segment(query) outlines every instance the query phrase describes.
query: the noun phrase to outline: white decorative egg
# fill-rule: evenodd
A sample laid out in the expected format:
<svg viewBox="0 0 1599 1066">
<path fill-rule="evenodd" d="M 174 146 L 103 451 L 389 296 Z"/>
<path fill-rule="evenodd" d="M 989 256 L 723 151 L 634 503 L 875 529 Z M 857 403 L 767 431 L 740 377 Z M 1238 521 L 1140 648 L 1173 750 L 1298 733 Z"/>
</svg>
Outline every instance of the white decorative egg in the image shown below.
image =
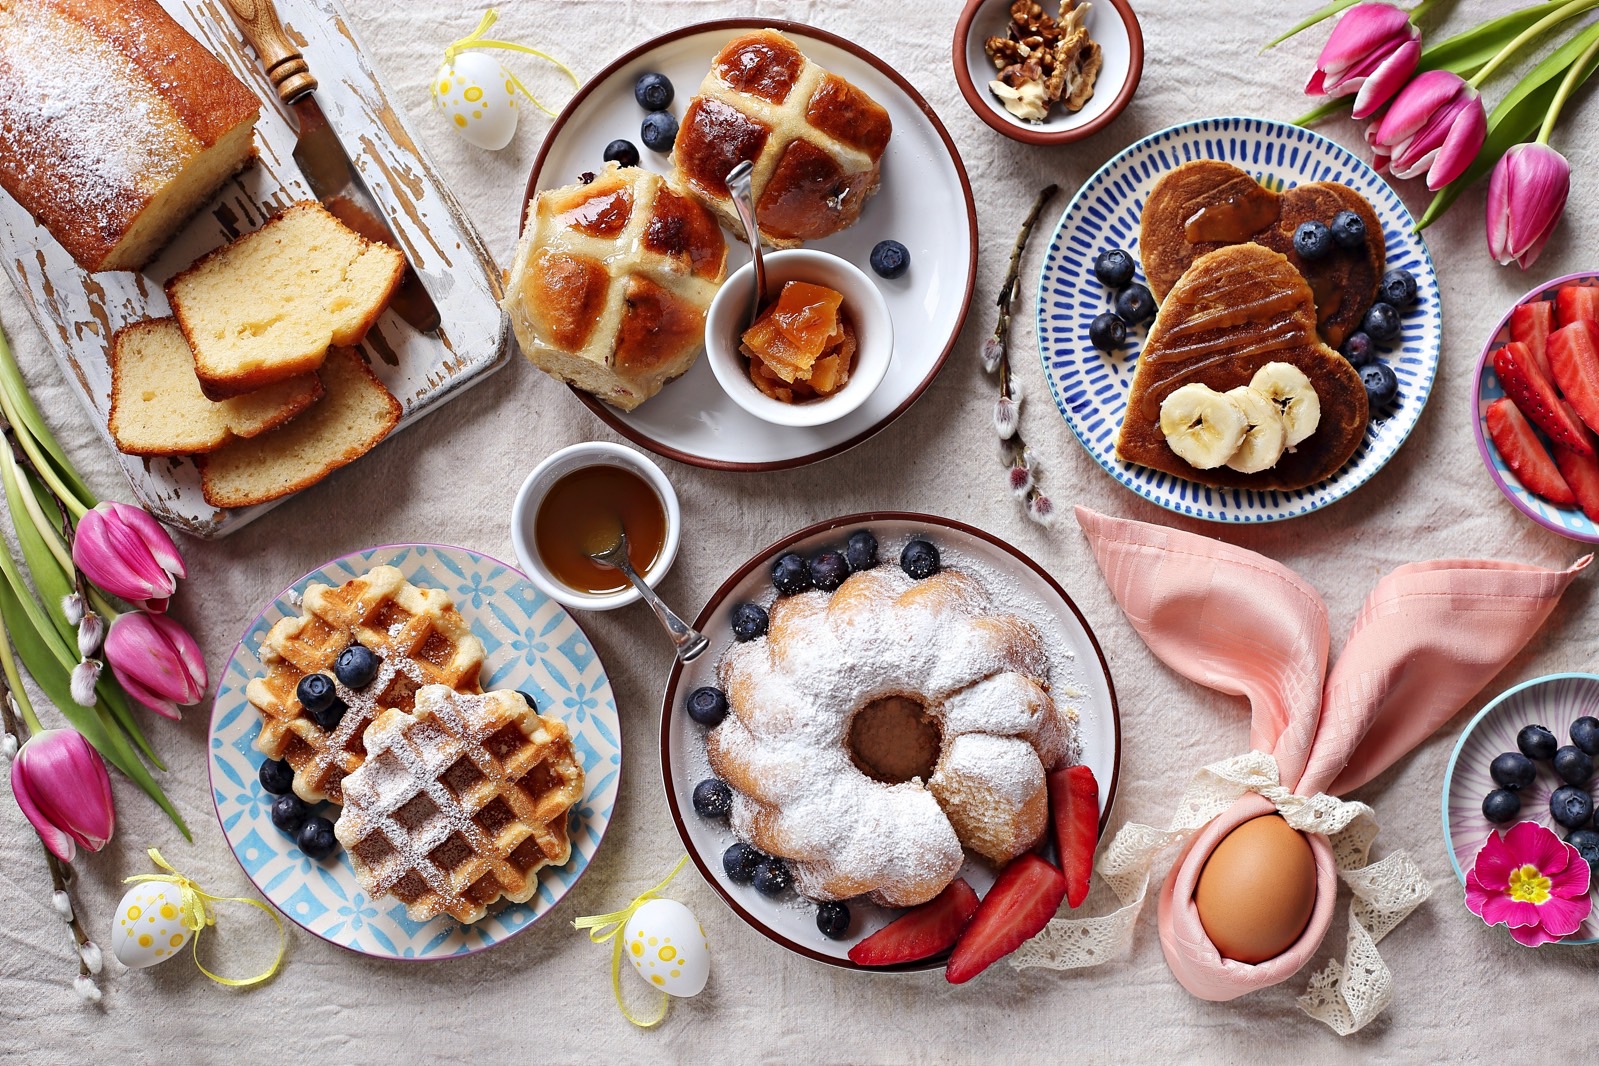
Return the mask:
<svg viewBox="0 0 1599 1066">
<path fill-rule="evenodd" d="M 710 962 L 708 942 L 698 921 L 685 905 L 671 899 L 654 899 L 645 903 L 633 914 L 624 931 L 624 952 L 643 980 L 673 996 L 684 998 L 693 997 L 703 989 L 708 979 Z"/>
<path fill-rule="evenodd" d="M 142 882 L 131 888 L 119 904 L 111 934 L 112 950 L 119 962 L 130 968 L 143 968 L 162 962 L 180 952 L 191 936 L 190 930 L 181 922 L 181 892 L 177 885 L 165 882 Z"/>
<path fill-rule="evenodd" d="M 499 150 L 507 145 L 514 134 L 520 113 L 511 76 L 497 60 L 481 51 L 465 51 L 441 65 L 433 81 L 431 92 L 435 105 L 451 124 L 469 143 L 487 150 Z"/>
</svg>

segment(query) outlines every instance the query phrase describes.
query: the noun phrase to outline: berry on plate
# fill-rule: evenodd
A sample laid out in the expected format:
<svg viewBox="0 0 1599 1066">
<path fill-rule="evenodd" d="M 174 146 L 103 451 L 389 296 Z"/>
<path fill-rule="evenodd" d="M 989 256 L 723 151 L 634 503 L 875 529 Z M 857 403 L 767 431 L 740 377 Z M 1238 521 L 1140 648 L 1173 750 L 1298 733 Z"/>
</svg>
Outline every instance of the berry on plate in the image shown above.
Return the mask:
<svg viewBox="0 0 1599 1066">
<path fill-rule="evenodd" d="M 334 668 L 335 677 L 349 689 L 362 689 L 371 684 L 376 677 L 380 667 L 380 658 L 369 649 L 358 643 L 345 648 L 337 657 Z"/>
<path fill-rule="evenodd" d="M 1401 327 L 1401 319 L 1397 308 L 1385 302 L 1376 302 L 1367 311 L 1360 328 L 1369 335 L 1374 341 L 1385 342 L 1393 339 L 1399 335 Z"/>
<path fill-rule="evenodd" d="M 1361 247 L 1365 243 L 1367 234 L 1364 220 L 1356 211 L 1344 210 L 1335 214 L 1329 226 L 1334 242 L 1341 248 L 1354 249 Z"/>
<path fill-rule="evenodd" d="M 827 901 L 820 904 L 817 911 L 817 926 L 824 936 L 836 940 L 844 939 L 847 935 L 851 922 L 849 907 L 843 901 Z"/>
<path fill-rule="evenodd" d="M 637 166 L 640 158 L 637 148 L 629 141 L 622 138 L 609 142 L 604 151 L 602 157 L 607 162 L 616 162 L 623 167 L 630 167 Z"/>
<path fill-rule="evenodd" d="M 1340 351 L 1350 363 L 1357 368 L 1367 365 L 1375 359 L 1374 344 L 1369 335 L 1361 331 L 1357 331 L 1350 334 L 1346 339 Z"/>
<path fill-rule="evenodd" d="M 1048 774 L 1047 781 L 1059 867 L 1065 875 L 1067 903 L 1074 909 L 1081 904 L 1089 891 L 1093 861 L 1098 839 L 1099 814 L 1098 787 L 1091 769 L 1085 765 L 1059 767 Z"/>
<path fill-rule="evenodd" d="M 1482 805 L 1482 813 L 1487 820 L 1496 824 L 1502 824 L 1516 820 L 1521 811 L 1521 801 L 1519 793 L 1505 789 L 1496 789 L 1485 796 Z"/>
<path fill-rule="evenodd" d="M 870 254 L 869 265 L 879 276 L 889 279 L 895 279 L 904 275 L 908 269 L 910 259 L 908 249 L 898 241 L 884 240 L 877 243 Z"/>
<path fill-rule="evenodd" d="M 940 555 L 937 548 L 929 541 L 917 539 L 907 543 L 901 553 L 900 564 L 905 573 L 914 579 L 920 580 L 929 577 L 938 572 L 941 566 Z"/>
<path fill-rule="evenodd" d="M 1547 340 L 1547 353 L 1552 377 L 1567 400 L 1590 429 L 1599 429 L 1599 324 L 1589 321 L 1578 321 L 1552 332 Z"/>
<path fill-rule="evenodd" d="M 1498 350 L 1493 357 L 1494 369 L 1505 392 L 1528 419 L 1546 433 L 1553 442 L 1583 454 L 1592 455 L 1594 451 L 1591 435 L 1569 406 L 1561 401 L 1554 384 L 1531 354 L 1527 344 L 1513 341 Z"/>
<path fill-rule="evenodd" d="M 731 625 L 736 641 L 746 642 L 756 639 L 766 633 L 769 626 L 769 618 L 766 610 L 757 604 L 745 602 L 736 606 L 732 612 Z"/>
<path fill-rule="evenodd" d="M 718 819 L 727 817 L 732 807 L 732 795 L 729 786 L 721 780 L 714 778 L 709 778 L 697 784 L 692 794 L 692 803 L 696 812 L 703 818 Z"/>
<path fill-rule="evenodd" d="M 1599 831 L 1589 828 L 1578 828 L 1570 831 L 1565 838 L 1567 843 L 1575 847 L 1590 868 L 1591 875 L 1599 874 Z"/>
<path fill-rule="evenodd" d="M 1586 321 L 1599 324 L 1599 287 L 1589 286 L 1564 286 L 1558 290 L 1555 301 L 1557 321 L 1563 327 L 1578 321 Z"/>
<path fill-rule="evenodd" d="M 1570 738 L 1577 747 L 1591 755 L 1599 754 L 1599 718 L 1586 715 L 1575 720 L 1570 727 Z"/>
<path fill-rule="evenodd" d="M 311 716 L 320 728 L 330 733 L 337 729 L 348 707 L 342 699 L 334 698 L 328 705 L 317 711 L 311 712 Z"/>
<path fill-rule="evenodd" d="M 869 530 L 861 529 L 851 534 L 846 544 L 845 557 L 852 572 L 856 572 L 871 569 L 878 565 L 878 543 L 875 537 Z"/>
<path fill-rule="evenodd" d="M 1576 497 L 1577 502 L 1586 516 L 1599 524 L 1599 456 L 1591 452 L 1585 455 L 1556 443 L 1552 450 L 1553 458 L 1559 471 Z"/>
<path fill-rule="evenodd" d="M 647 111 L 662 111 L 669 107 L 674 97 L 674 88 L 672 82 L 664 75 L 657 72 L 647 72 L 637 79 L 634 90 L 635 98 L 639 105 Z"/>
<path fill-rule="evenodd" d="M 1512 401 L 1507 398 L 1500 398 L 1489 405 L 1485 416 L 1490 436 L 1501 456 L 1524 487 L 1529 491 L 1558 506 L 1568 506 L 1576 502 L 1576 497 L 1527 421 Z"/>
<path fill-rule="evenodd" d="M 724 872 L 730 880 L 737 884 L 748 884 L 754 876 L 755 870 L 767 857 L 754 848 L 742 842 L 735 842 L 724 853 L 722 858 Z"/>
<path fill-rule="evenodd" d="M 296 697 L 307 712 L 313 714 L 325 709 L 336 699 L 336 690 L 332 679 L 323 673 L 313 673 L 302 676 L 296 686 Z"/>
<path fill-rule="evenodd" d="M 911 962 L 935 955 L 953 946 L 970 923 L 979 908 L 979 899 L 966 880 L 957 878 L 933 899 L 910 910 L 882 929 L 856 944 L 847 954 L 851 961 L 863 966 L 889 966 Z"/>
<path fill-rule="evenodd" d="M 309 816 L 309 808 L 296 794 L 290 793 L 276 797 L 269 810 L 270 821 L 280 830 L 290 835 L 297 834 Z"/>
<path fill-rule="evenodd" d="M 728 712 L 728 703 L 725 695 L 720 689 L 710 686 L 703 686 L 693 691 L 685 702 L 687 712 L 692 720 L 701 725 L 714 727 L 720 724 Z"/>
<path fill-rule="evenodd" d="M 981 902 L 971 924 L 959 939 L 946 967 L 946 979 L 953 984 L 965 983 L 1039 933 L 1056 913 L 1067 891 L 1066 877 L 1062 872 L 1035 854 L 1028 852 L 1013 860 L 1004 870 Z"/>
<path fill-rule="evenodd" d="M 1553 760 L 1554 769 L 1564 782 L 1573 785 L 1583 785 L 1592 777 L 1594 766 L 1592 757 L 1574 745 L 1567 745 L 1558 749 Z"/>
<path fill-rule="evenodd" d="M 1505 752 L 1496 757 L 1490 765 L 1490 775 L 1494 782 L 1502 788 L 1515 791 L 1532 784 L 1536 775 L 1536 767 L 1530 758 L 1520 752 Z"/>
<path fill-rule="evenodd" d="M 1096 256 L 1093 265 L 1093 272 L 1103 285 L 1112 289 L 1119 289 L 1130 283 L 1135 273 L 1135 265 L 1132 255 L 1125 250 L 1117 248 L 1103 251 Z"/>
<path fill-rule="evenodd" d="M 1130 326 L 1137 325 L 1154 317 L 1158 308 L 1150 290 L 1142 285 L 1133 284 L 1122 290 L 1117 296 L 1115 302 L 1116 313 Z"/>
<path fill-rule="evenodd" d="M 1546 377 L 1550 376 L 1546 353 L 1548 336 L 1554 327 L 1554 303 L 1541 300 L 1519 305 L 1512 310 L 1510 322 L 1510 333 L 1512 340 L 1523 344 L 1527 347 L 1530 358 L 1540 367 Z"/>
<path fill-rule="evenodd" d="M 641 124 L 640 137 L 646 147 L 655 152 L 665 154 L 672 150 L 679 128 L 678 120 L 667 111 L 652 111 L 645 116 Z"/>
<path fill-rule="evenodd" d="M 1091 342 L 1095 348 L 1108 353 L 1119 349 L 1125 341 L 1127 332 L 1127 323 L 1118 315 L 1112 312 L 1104 312 L 1095 317 L 1090 323 L 1089 332 Z"/>
<path fill-rule="evenodd" d="M 792 885 L 792 875 L 785 863 L 781 859 L 766 857 L 755 867 L 751 880 L 753 887 L 764 896 L 773 897 L 780 895 Z"/>
<path fill-rule="evenodd" d="M 850 574 L 850 567 L 843 554 L 835 550 L 824 550 L 809 561 L 809 577 L 815 587 L 825 592 L 831 592 L 840 587 Z"/>
<path fill-rule="evenodd" d="M 812 587 L 810 571 L 803 557 L 795 553 L 789 552 L 779 557 L 772 566 L 771 577 L 774 585 L 780 594 L 791 595 L 805 591 Z"/>
<path fill-rule="evenodd" d="M 332 855 L 338 848 L 338 841 L 335 835 L 333 822 L 323 816 L 310 816 L 296 834 L 296 841 L 300 849 L 309 859 L 320 860 Z"/>
<path fill-rule="evenodd" d="M 1517 748 L 1528 758 L 1539 761 L 1548 761 L 1552 759 L 1559 745 L 1552 731 L 1542 724 L 1531 724 L 1522 728 L 1517 735 Z"/>
<path fill-rule="evenodd" d="M 275 759 L 267 759 L 262 764 L 258 772 L 258 778 L 263 790 L 272 795 L 285 795 L 291 792 L 294 772 L 286 761 Z"/>
<path fill-rule="evenodd" d="M 1300 223 L 1293 236 L 1293 246 L 1296 253 L 1306 261 L 1316 261 L 1330 253 L 1334 245 L 1331 231 L 1325 223 L 1315 220 Z"/>
<path fill-rule="evenodd" d="M 1416 304 L 1418 296 L 1416 279 L 1410 271 L 1399 268 L 1386 271 L 1379 283 L 1379 291 L 1383 300 L 1397 308 L 1403 309 Z"/>
<path fill-rule="evenodd" d="M 1592 799 L 1584 789 L 1568 784 L 1554 791 L 1549 801 L 1551 814 L 1555 821 L 1566 828 L 1578 828 L 1589 820 L 1593 813 Z"/>
<path fill-rule="evenodd" d="M 1393 403 L 1398 394 L 1398 380 L 1392 368 L 1385 362 L 1374 360 L 1359 368 L 1359 373 L 1367 395 L 1369 407 L 1372 412 L 1380 411 Z"/>
</svg>

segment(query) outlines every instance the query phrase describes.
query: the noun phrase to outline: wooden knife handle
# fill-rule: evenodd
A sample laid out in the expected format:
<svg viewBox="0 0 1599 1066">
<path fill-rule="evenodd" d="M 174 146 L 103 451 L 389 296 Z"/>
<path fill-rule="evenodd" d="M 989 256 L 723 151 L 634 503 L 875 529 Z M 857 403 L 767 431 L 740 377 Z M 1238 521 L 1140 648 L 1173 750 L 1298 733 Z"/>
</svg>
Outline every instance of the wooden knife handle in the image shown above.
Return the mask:
<svg viewBox="0 0 1599 1066">
<path fill-rule="evenodd" d="M 235 22 L 258 55 L 269 80 L 284 103 L 289 103 L 317 87 L 317 80 L 310 72 L 301 52 L 285 30 L 280 20 L 273 0 L 223 0 Z"/>
</svg>

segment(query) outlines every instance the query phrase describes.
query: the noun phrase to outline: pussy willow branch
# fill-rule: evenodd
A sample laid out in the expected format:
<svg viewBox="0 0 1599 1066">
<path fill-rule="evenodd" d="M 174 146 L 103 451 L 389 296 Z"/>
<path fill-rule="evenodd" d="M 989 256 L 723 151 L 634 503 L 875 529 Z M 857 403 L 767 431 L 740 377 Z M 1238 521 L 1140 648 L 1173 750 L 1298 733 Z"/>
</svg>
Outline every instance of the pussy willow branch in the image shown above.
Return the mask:
<svg viewBox="0 0 1599 1066">
<path fill-rule="evenodd" d="M 1008 352 L 1008 338 L 1012 306 L 1019 277 L 1022 256 L 1042 210 L 1059 190 L 1058 185 L 1050 184 L 1039 192 L 1019 232 L 1011 254 L 1006 275 L 996 300 L 999 310 L 994 335 L 1006 348 L 1000 359 L 998 372 L 1002 398 L 1011 396 Z"/>
</svg>

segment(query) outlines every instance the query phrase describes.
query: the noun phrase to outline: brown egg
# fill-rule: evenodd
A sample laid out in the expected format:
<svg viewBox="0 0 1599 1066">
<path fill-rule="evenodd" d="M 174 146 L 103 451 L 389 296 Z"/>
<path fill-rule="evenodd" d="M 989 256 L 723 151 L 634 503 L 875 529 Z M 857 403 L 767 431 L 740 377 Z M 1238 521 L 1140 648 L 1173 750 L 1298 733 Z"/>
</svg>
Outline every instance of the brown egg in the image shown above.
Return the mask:
<svg viewBox="0 0 1599 1066">
<path fill-rule="evenodd" d="M 1223 957 L 1245 963 L 1256 964 L 1280 955 L 1300 937 L 1308 922 L 1315 904 L 1317 872 L 1313 854 L 1305 836 L 1288 825 L 1280 815 L 1271 813 L 1240 824 L 1217 845 L 1200 873 L 1194 897 L 1197 913 L 1209 938 Z"/>
</svg>

